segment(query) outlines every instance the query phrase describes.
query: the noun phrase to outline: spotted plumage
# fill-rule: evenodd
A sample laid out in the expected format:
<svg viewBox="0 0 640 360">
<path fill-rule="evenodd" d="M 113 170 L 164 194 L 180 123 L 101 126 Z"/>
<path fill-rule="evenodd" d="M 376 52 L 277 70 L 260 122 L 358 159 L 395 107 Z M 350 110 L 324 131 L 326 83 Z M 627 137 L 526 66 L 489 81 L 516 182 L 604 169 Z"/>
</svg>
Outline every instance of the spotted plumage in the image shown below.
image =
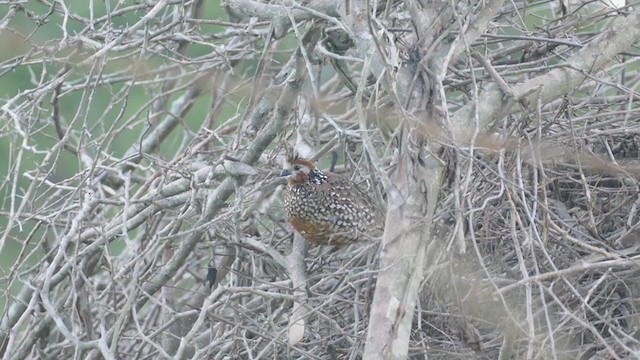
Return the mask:
<svg viewBox="0 0 640 360">
<path fill-rule="evenodd" d="M 381 212 L 377 210 L 370 196 L 365 193 L 349 180 L 329 172 L 323 172 L 318 169 L 310 162 L 304 159 L 295 159 L 290 161 L 288 169 L 284 170 L 282 175 L 288 177 L 287 191 L 284 199 L 288 220 L 297 231 L 309 242 L 320 245 L 327 245 L 342 246 L 364 238 L 375 230 L 380 230 L 383 226 Z"/>
</svg>

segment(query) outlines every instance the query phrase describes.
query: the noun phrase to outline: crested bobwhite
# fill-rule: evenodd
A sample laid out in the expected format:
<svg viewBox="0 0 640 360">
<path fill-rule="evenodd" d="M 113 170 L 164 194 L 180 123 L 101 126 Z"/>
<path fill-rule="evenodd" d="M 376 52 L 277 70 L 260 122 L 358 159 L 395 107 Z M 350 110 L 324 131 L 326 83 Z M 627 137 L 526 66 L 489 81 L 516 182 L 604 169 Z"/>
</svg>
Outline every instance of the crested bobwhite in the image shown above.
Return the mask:
<svg viewBox="0 0 640 360">
<path fill-rule="evenodd" d="M 301 158 L 297 158 L 289 162 L 287 169 L 283 170 L 282 176 L 287 176 L 288 183 L 284 201 L 285 209 L 290 223 L 307 241 L 319 245 L 333 245 L 337 247 L 347 245 L 361 238 L 365 235 L 381 230 L 384 225 L 382 214 L 375 206 L 370 196 L 361 190 L 351 181 L 338 175 L 328 172 L 323 172 L 316 168 L 312 162 Z"/>
</svg>

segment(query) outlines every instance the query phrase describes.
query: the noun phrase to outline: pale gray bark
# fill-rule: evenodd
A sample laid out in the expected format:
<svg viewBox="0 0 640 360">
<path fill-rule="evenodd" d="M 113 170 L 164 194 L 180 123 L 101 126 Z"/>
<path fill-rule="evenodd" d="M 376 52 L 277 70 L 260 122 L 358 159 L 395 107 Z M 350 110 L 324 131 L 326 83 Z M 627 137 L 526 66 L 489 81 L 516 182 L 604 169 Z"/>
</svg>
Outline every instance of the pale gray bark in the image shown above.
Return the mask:
<svg viewBox="0 0 640 360">
<path fill-rule="evenodd" d="M 0 354 L 3 359 L 45 358 L 278 358 L 307 359 L 626 358 L 639 353 L 638 233 L 640 56 L 640 14 L 635 3 L 618 10 L 592 4 L 555 14 L 546 2 L 468 1 L 224 1 L 88 2 L 0 3 L 0 44 L 6 51 L 0 62 L 0 199 L 0 297 L 7 302 L 0 319 Z M 288 225 L 282 207 L 283 179 L 278 177 L 282 158 L 293 147 L 303 148 L 326 170 L 330 151 L 338 155 L 336 171 L 369 192 L 386 214 L 384 235 L 337 250 L 309 245 Z M 201 284 L 215 266 L 216 281 Z"/>
</svg>

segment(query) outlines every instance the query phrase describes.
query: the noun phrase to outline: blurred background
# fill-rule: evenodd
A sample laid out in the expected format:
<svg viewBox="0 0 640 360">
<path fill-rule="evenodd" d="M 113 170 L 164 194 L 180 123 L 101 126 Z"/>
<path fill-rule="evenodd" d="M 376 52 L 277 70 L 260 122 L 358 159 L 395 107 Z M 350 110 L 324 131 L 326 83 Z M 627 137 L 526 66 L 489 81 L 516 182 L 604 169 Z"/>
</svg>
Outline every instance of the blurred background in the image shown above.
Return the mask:
<svg viewBox="0 0 640 360">
<path fill-rule="evenodd" d="M 226 1 L 0 1 L 0 308 L 0 354 L 6 359 L 43 358 L 362 358 L 366 346 L 381 339 L 367 333 L 377 287 L 381 264 L 381 244 L 393 245 L 393 233 L 339 250 L 305 244 L 288 225 L 282 206 L 283 179 L 277 176 L 287 155 L 296 150 L 327 170 L 336 157 L 335 171 L 375 195 L 377 206 L 391 214 L 403 211 L 393 193 L 421 204 L 415 213 L 403 212 L 400 238 L 417 237 L 416 250 L 406 246 L 408 254 L 424 253 L 426 266 L 412 264 L 407 272 L 420 273 L 408 319 L 405 358 L 631 358 L 639 354 L 638 322 L 637 217 L 640 142 L 638 49 L 633 25 L 637 3 L 528 1 L 366 2 L 307 1 L 295 2 Z M 593 56 L 590 43 L 604 48 L 599 56 Z"/>
</svg>

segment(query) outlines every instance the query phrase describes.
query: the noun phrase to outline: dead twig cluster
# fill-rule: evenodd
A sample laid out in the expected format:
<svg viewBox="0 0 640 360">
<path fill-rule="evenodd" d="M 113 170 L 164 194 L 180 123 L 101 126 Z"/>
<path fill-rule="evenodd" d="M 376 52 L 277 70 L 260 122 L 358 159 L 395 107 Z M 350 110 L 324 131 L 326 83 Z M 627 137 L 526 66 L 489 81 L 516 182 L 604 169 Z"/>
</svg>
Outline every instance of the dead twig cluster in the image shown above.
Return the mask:
<svg viewBox="0 0 640 360">
<path fill-rule="evenodd" d="M 304 359 L 425 358 L 549 359 L 629 358 L 638 356 L 638 202 L 640 169 L 639 58 L 640 18 L 634 4 L 615 8 L 610 4 L 564 3 L 557 13 L 547 1 L 367 2 L 305 1 L 266 2 L 230 0 L 218 6 L 204 1 L 110 2 L 89 5 L 43 0 L 36 2 L 0 2 L 0 45 L 17 51 L 0 56 L 0 145 L 4 151 L 0 165 L 0 259 L 1 304 L 0 355 L 5 359 L 48 358 L 295 358 Z M 309 150 L 322 169 L 328 167 L 327 154 L 338 154 L 337 173 L 361 184 L 387 211 L 386 235 L 337 250 L 308 246 L 287 224 L 281 202 L 283 182 L 278 176 L 283 155 L 292 148 Z"/>
</svg>

